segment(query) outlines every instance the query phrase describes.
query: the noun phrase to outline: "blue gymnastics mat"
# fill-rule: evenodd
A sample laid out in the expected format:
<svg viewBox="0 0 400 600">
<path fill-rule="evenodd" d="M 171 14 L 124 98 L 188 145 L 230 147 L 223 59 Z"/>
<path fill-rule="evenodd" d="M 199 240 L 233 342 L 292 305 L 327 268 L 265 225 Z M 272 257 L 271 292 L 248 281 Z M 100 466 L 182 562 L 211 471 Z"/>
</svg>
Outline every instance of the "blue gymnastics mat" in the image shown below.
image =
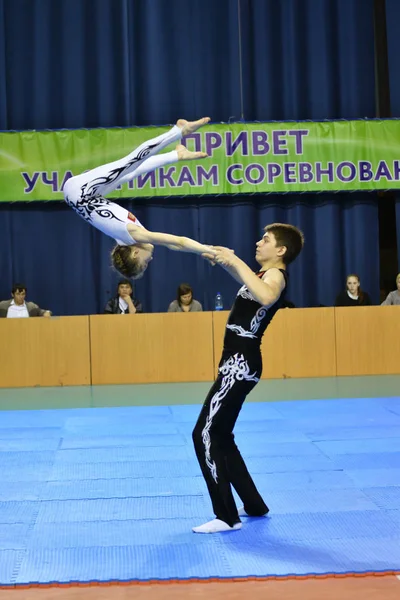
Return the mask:
<svg viewBox="0 0 400 600">
<path fill-rule="evenodd" d="M 105 581 L 130 581 L 256 577 L 400 571 L 400 398 L 358 399 L 255 403 L 245 404 L 235 429 L 236 440 L 261 493 L 270 507 L 270 516 L 259 519 L 244 518 L 242 530 L 225 534 L 195 535 L 190 528 L 213 518 L 210 499 L 192 448 L 191 431 L 199 412 L 199 405 L 17 411 L 0 412 L 0 585 L 7 585 Z"/>
</svg>

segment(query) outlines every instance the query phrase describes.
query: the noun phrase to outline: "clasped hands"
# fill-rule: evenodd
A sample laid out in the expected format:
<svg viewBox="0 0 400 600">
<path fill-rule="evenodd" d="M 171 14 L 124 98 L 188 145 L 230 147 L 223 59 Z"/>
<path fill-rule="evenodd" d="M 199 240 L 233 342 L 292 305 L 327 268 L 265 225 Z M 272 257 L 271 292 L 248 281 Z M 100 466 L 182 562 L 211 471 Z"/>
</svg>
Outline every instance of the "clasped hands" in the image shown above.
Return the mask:
<svg viewBox="0 0 400 600">
<path fill-rule="evenodd" d="M 220 264 L 221 266 L 230 267 L 234 265 L 237 259 L 233 249 L 228 248 L 219 246 L 210 246 L 210 251 L 208 254 L 207 252 L 202 254 L 202 257 L 208 260 L 213 266 L 216 264 Z"/>
<path fill-rule="evenodd" d="M 121 297 L 128 305 L 129 308 L 130 306 L 130 311 L 134 313 L 136 313 L 136 308 L 133 301 L 131 296 L 128 294 L 122 294 Z"/>
</svg>

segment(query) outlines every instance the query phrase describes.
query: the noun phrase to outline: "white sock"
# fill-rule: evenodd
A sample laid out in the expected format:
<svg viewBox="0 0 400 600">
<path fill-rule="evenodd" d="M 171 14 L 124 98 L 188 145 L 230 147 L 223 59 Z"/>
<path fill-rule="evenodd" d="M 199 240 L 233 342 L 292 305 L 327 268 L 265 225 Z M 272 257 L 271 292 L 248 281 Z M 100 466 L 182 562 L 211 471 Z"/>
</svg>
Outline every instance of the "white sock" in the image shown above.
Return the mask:
<svg viewBox="0 0 400 600">
<path fill-rule="evenodd" d="M 241 529 L 243 523 L 237 523 L 232 527 L 225 522 L 219 519 L 214 519 L 200 526 L 194 527 L 192 529 L 193 532 L 198 533 L 215 533 L 232 531 Z"/>
</svg>

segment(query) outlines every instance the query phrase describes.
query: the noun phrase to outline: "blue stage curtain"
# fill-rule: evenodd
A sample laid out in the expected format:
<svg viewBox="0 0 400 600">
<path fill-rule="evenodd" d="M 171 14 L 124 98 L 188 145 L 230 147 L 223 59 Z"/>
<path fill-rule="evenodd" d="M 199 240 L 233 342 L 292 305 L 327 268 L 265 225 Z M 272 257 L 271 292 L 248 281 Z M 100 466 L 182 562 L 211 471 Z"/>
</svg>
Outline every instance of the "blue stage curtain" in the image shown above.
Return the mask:
<svg viewBox="0 0 400 600">
<path fill-rule="evenodd" d="M 243 71 L 245 75 L 244 98 L 246 118 L 254 120 L 323 119 L 375 117 L 375 101 L 373 2 L 369 0 L 352 0 L 344 2 L 340 0 L 250 0 L 241 4 L 243 39 Z"/>
<path fill-rule="evenodd" d="M 208 114 L 215 120 L 226 120 L 240 112 L 238 18 L 236 2 L 229 0 L 171 0 L 0 0 L 0 37 L 6 49 L 6 58 L 2 58 L 3 45 L 0 41 L 0 129 L 65 128 L 159 124 L 175 122 L 179 117 L 192 118 Z"/>
<path fill-rule="evenodd" d="M 386 0 L 387 33 L 390 89 L 391 112 L 393 117 L 400 118 L 400 113 L 400 38 L 399 34 L 400 10 L 400 3 L 396 0 Z M 396 192 L 396 218 L 397 240 L 398 263 L 400 266 L 400 192 Z M 395 274 L 393 274 L 393 290 L 395 287 Z"/>
<path fill-rule="evenodd" d="M 0 129 L 64 128 L 158 124 L 174 122 L 178 117 L 208 115 L 217 121 L 243 118 L 250 120 L 350 118 L 375 116 L 374 75 L 373 0 L 240 0 L 172 0 L 0 0 Z M 243 111 L 240 90 L 241 79 L 243 84 Z"/>
<path fill-rule="evenodd" d="M 400 55 L 400 37 L 399 33 L 400 11 L 400 3 L 396 0 L 386 0 L 387 41 L 388 51 L 389 74 L 390 84 L 390 96 L 392 117 L 400 118 L 400 63 L 399 59 Z"/>
</svg>

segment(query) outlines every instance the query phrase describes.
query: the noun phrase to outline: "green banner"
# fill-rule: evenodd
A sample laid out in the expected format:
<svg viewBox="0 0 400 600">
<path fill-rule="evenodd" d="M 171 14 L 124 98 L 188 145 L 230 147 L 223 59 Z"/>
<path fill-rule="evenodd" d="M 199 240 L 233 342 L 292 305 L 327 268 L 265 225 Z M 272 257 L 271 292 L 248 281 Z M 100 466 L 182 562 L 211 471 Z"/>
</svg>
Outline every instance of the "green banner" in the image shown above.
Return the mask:
<svg viewBox="0 0 400 600">
<path fill-rule="evenodd" d="M 376 190 L 400 188 L 400 120 L 359 120 L 355 121 L 211 124 L 184 140 L 189 149 L 206 151 L 210 157 L 202 161 L 169 165 L 154 172 L 140 176 L 109 195 L 114 198 L 129 197 L 159 197 L 197 195 Z M 58 200 L 63 198 L 62 189 L 65 181 L 71 176 L 123 157 L 131 152 L 135 147 L 165 131 L 166 127 L 148 127 L 144 128 L 10 132 L 0 133 L 0 201 Z"/>
</svg>

